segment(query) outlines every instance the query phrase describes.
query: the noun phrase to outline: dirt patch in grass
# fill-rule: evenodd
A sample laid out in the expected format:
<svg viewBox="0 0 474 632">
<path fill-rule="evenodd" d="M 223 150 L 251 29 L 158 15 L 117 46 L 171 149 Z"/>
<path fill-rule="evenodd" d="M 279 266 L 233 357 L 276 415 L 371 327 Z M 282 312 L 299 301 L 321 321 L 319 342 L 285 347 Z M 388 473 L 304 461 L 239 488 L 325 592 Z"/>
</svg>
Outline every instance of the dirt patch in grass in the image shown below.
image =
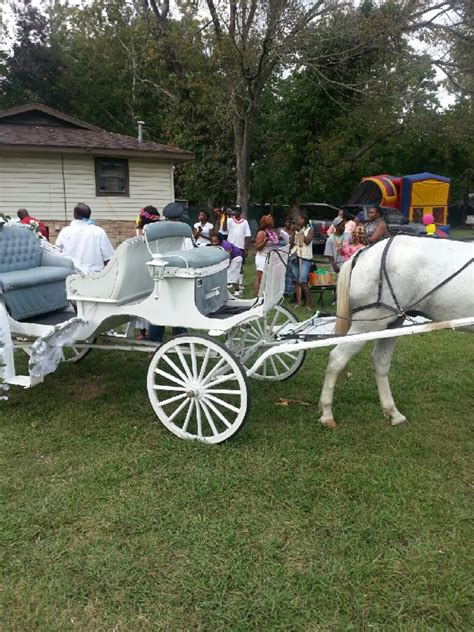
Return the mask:
<svg viewBox="0 0 474 632">
<path fill-rule="evenodd" d="M 67 390 L 67 396 L 73 398 L 78 401 L 89 401 L 102 396 L 106 392 L 106 387 L 103 383 L 95 382 L 85 382 L 78 380 L 73 383 L 68 385 Z"/>
</svg>

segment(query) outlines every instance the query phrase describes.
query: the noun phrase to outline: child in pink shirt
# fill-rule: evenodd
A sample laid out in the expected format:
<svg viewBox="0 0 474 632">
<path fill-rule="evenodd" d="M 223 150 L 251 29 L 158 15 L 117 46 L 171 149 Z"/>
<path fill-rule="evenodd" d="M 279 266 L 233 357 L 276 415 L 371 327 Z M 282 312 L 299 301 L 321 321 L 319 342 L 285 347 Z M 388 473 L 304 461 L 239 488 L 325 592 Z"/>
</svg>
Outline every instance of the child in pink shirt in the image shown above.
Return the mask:
<svg viewBox="0 0 474 632">
<path fill-rule="evenodd" d="M 340 249 L 338 249 L 340 254 L 344 255 L 344 261 L 346 261 L 352 257 L 355 253 L 362 248 L 366 247 L 368 245 L 367 236 L 363 225 L 358 225 L 353 232 L 352 237 L 352 243 L 345 241 Z"/>
</svg>

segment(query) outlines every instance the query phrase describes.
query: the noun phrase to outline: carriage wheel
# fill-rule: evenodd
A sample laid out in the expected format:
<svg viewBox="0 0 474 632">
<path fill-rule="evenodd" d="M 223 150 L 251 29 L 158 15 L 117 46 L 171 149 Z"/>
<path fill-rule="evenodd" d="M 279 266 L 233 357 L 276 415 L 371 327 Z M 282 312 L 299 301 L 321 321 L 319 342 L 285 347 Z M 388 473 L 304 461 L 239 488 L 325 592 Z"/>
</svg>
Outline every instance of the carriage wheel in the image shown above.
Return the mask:
<svg viewBox="0 0 474 632">
<path fill-rule="evenodd" d="M 254 363 L 263 352 L 269 348 L 279 344 L 276 339 L 279 330 L 289 323 L 297 323 L 298 319 L 290 310 L 280 305 L 276 305 L 262 318 L 242 325 L 231 330 L 226 341 L 227 346 L 238 356 L 246 369 L 250 369 Z M 281 381 L 288 379 L 296 373 L 303 364 L 305 357 L 305 351 L 295 351 L 274 355 L 267 359 L 251 377 L 258 380 Z"/>
<path fill-rule="evenodd" d="M 240 430 L 246 421 L 250 406 L 250 395 L 248 381 L 245 371 L 237 358 L 218 342 L 204 336 L 187 334 L 173 338 L 160 346 L 154 355 L 149 367 L 147 378 L 148 395 L 153 408 L 161 423 L 171 432 L 181 438 L 188 439 L 196 439 L 208 443 L 216 444 L 228 440 Z"/>
<path fill-rule="evenodd" d="M 75 363 L 80 361 L 87 355 L 92 351 L 91 347 L 87 347 L 79 348 L 73 345 L 69 346 L 63 346 L 63 362 L 68 363 Z M 88 342 L 92 343 L 90 344 L 95 344 L 96 340 L 94 339 Z"/>
</svg>

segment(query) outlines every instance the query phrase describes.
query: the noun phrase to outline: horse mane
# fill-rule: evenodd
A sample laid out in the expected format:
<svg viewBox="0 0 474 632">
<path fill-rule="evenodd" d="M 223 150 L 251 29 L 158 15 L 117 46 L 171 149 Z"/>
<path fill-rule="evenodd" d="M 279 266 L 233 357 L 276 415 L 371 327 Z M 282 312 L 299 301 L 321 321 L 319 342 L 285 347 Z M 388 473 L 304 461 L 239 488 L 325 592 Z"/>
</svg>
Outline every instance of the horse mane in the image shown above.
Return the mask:
<svg viewBox="0 0 474 632">
<path fill-rule="evenodd" d="M 335 334 L 339 336 L 346 335 L 350 329 L 351 323 L 350 296 L 350 284 L 353 265 L 355 257 L 351 257 L 342 267 L 337 280 L 337 300 L 336 315 Z"/>
<path fill-rule="evenodd" d="M 352 271 L 358 260 L 363 254 L 372 248 L 375 244 L 371 244 L 359 250 L 343 265 L 338 276 L 337 285 L 337 294 L 336 317 L 335 334 L 342 336 L 347 334 L 351 326 L 352 316 L 350 306 L 350 286 Z"/>
</svg>

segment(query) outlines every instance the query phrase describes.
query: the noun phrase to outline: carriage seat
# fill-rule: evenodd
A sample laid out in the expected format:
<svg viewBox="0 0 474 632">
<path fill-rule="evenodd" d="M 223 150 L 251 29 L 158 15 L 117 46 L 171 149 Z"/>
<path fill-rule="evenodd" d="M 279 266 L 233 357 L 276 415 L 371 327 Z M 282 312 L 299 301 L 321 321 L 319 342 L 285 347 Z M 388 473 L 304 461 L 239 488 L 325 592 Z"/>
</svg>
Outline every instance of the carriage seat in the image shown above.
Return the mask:
<svg viewBox="0 0 474 632">
<path fill-rule="evenodd" d="M 65 280 L 74 270 L 73 262 L 69 259 L 46 252 L 41 248 L 40 242 L 30 229 L 24 226 L 14 226 L 0 226 L 0 292 L 11 317 L 17 320 L 21 320 L 65 308 L 68 304 L 65 288 Z"/>
<path fill-rule="evenodd" d="M 139 301 L 147 297 L 153 291 L 153 281 L 146 264 L 152 260 L 152 253 L 163 254 L 170 261 L 170 265 L 178 266 L 178 261 L 183 261 L 182 266 L 188 268 L 192 264 L 185 265 L 184 260 L 189 257 L 189 262 L 195 262 L 193 255 L 197 254 L 198 248 L 191 250 L 180 250 L 184 245 L 185 239 L 191 238 L 192 232 L 188 225 L 175 222 L 161 222 L 145 226 L 145 239 L 141 237 L 135 237 L 127 240 L 118 246 L 106 267 L 102 271 L 85 275 L 73 274 L 67 279 L 67 295 L 70 300 L 109 303 L 120 305 Z M 222 260 L 222 256 L 219 252 L 217 258 L 208 254 L 202 257 L 202 267 L 212 265 L 209 261 Z M 221 249 L 207 248 L 208 251 L 218 251 Z"/>
<path fill-rule="evenodd" d="M 191 245 L 192 233 L 190 226 L 184 223 L 167 221 L 168 222 L 159 222 L 145 226 L 145 237 L 149 244 L 151 251 L 162 256 L 169 264 L 169 268 L 186 269 L 190 271 L 200 269 L 209 268 L 229 260 L 229 256 L 223 249 L 210 247 L 197 247 L 185 248 Z"/>
<path fill-rule="evenodd" d="M 212 247 L 199 247 L 192 250 L 175 250 L 167 252 L 163 257 L 168 263 L 170 267 L 190 269 L 196 269 L 209 268 L 213 266 L 229 260 L 229 256 L 227 252 L 220 248 Z"/>
<path fill-rule="evenodd" d="M 208 315 L 217 311 L 228 301 L 227 280 L 227 270 L 229 263 L 229 256 L 223 249 L 211 247 L 192 247 L 192 232 L 190 226 L 184 223 L 167 221 L 146 225 L 144 232 L 151 251 L 156 255 L 160 255 L 167 263 L 163 273 L 163 277 L 174 278 L 178 277 L 191 279 L 194 286 L 194 301 L 197 309 L 204 315 Z M 147 266 L 152 266 L 154 262 L 150 262 Z"/>
<path fill-rule="evenodd" d="M 142 237 L 134 237 L 123 242 L 118 246 L 106 267 L 99 272 L 85 275 L 73 274 L 67 279 L 67 293 L 70 300 L 78 301 L 78 300 L 119 304 L 123 304 L 139 300 L 149 295 L 153 288 L 153 283 L 145 263 L 151 260 L 151 255 Z"/>
</svg>

